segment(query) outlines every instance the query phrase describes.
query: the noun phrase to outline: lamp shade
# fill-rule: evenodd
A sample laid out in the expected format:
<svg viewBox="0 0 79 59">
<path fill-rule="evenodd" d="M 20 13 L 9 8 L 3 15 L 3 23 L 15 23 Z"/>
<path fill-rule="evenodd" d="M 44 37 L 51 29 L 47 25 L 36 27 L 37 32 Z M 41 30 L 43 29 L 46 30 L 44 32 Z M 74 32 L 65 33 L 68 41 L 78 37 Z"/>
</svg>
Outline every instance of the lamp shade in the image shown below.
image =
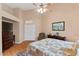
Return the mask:
<svg viewBox="0 0 79 59">
<path fill-rule="evenodd" d="M 79 39 L 76 41 L 79 42 Z"/>
</svg>

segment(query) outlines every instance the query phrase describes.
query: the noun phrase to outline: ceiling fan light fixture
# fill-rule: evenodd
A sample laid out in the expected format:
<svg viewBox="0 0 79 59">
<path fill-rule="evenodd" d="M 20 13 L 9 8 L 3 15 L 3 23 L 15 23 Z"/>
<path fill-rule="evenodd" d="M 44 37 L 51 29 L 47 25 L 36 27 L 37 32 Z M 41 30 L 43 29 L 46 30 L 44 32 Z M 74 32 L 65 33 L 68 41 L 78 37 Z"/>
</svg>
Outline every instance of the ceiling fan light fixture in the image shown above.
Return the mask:
<svg viewBox="0 0 79 59">
<path fill-rule="evenodd" d="M 36 10 L 38 11 L 37 12 L 42 14 L 46 12 L 48 10 L 46 8 L 42 9 L 44 8 L 40 8 Z"/>
<path fill-rule="evenodd" d="M 42 14 L 46 12 L 47 10 L 47 4 L 43 3 L 39 3 L 41 4 L 34 4 L 37 8 L 37 12 Z"/>
</svg>

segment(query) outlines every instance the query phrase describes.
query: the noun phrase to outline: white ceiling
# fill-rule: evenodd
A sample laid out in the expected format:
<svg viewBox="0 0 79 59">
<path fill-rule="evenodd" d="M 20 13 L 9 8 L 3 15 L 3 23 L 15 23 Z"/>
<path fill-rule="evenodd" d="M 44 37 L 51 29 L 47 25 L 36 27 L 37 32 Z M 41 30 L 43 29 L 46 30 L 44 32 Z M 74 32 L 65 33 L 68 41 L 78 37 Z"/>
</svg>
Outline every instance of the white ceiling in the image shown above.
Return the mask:
<svg viewBox="0 0 79 59">
<path fill-rule="evenodd" d="M 26 10 L 35 9 L 36 7 L 32 4 L 34 3 L 6 3 L 4 4 L 12 8 L 20 8 L 24 10 Z"/>
</svg>

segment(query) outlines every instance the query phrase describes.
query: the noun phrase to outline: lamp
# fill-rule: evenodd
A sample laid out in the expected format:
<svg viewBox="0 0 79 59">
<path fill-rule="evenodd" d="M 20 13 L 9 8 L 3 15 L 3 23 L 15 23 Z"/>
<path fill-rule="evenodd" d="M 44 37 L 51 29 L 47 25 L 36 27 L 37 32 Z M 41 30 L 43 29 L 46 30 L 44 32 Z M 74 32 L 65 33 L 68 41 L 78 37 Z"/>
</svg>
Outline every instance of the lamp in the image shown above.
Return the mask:
<svg viewBox="0 0 79 59">
<path fill-rule="evenodd" d="M 76 41 L 79 43 L 79 40 Z"/>
<path fill-rule="evenodd" d="M 34 4 L 37 8 L 37 12 L 42 14 L 46 12 L 47 10 L 47 5 L 49 4 L 43 3 L 33 3 L 33 6 Z"/>
<path fill-rule="evenodd" d="M 79 41 L 78 39 L 75 45 L 75 46 L 77 53 L 76 55 L 79 56 Z"/>
<path fill-rule="evenodd" d="M 79 42 L 79 40 L 77 40 L 73 46 L 74 49 L 78 48 Z"/>
</svg>

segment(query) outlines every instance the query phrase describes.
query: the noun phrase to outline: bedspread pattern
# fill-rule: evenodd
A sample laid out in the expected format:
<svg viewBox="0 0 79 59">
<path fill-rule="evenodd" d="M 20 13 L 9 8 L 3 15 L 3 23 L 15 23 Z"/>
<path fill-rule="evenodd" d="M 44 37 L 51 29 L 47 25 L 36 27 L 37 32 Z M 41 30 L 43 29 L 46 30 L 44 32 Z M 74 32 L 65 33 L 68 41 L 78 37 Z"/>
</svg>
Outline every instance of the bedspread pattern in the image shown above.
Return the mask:
<svg viewBox="0 0 79 59">
<path fill-rule="evenodd" d="M 71 42 L 63 41 L 55 39 L 48 38 L 46 39 L 45 39 L 31 43 L 28 48 L 28 52 L 29 52 L 33 55 L 42 56 L 40 55 L 45 56 L 63 56 L 64 55 L 63 50 L 60 49 L 65 48 L 72 48 L 72 45 L 75 43 Z"/>
</svg>

